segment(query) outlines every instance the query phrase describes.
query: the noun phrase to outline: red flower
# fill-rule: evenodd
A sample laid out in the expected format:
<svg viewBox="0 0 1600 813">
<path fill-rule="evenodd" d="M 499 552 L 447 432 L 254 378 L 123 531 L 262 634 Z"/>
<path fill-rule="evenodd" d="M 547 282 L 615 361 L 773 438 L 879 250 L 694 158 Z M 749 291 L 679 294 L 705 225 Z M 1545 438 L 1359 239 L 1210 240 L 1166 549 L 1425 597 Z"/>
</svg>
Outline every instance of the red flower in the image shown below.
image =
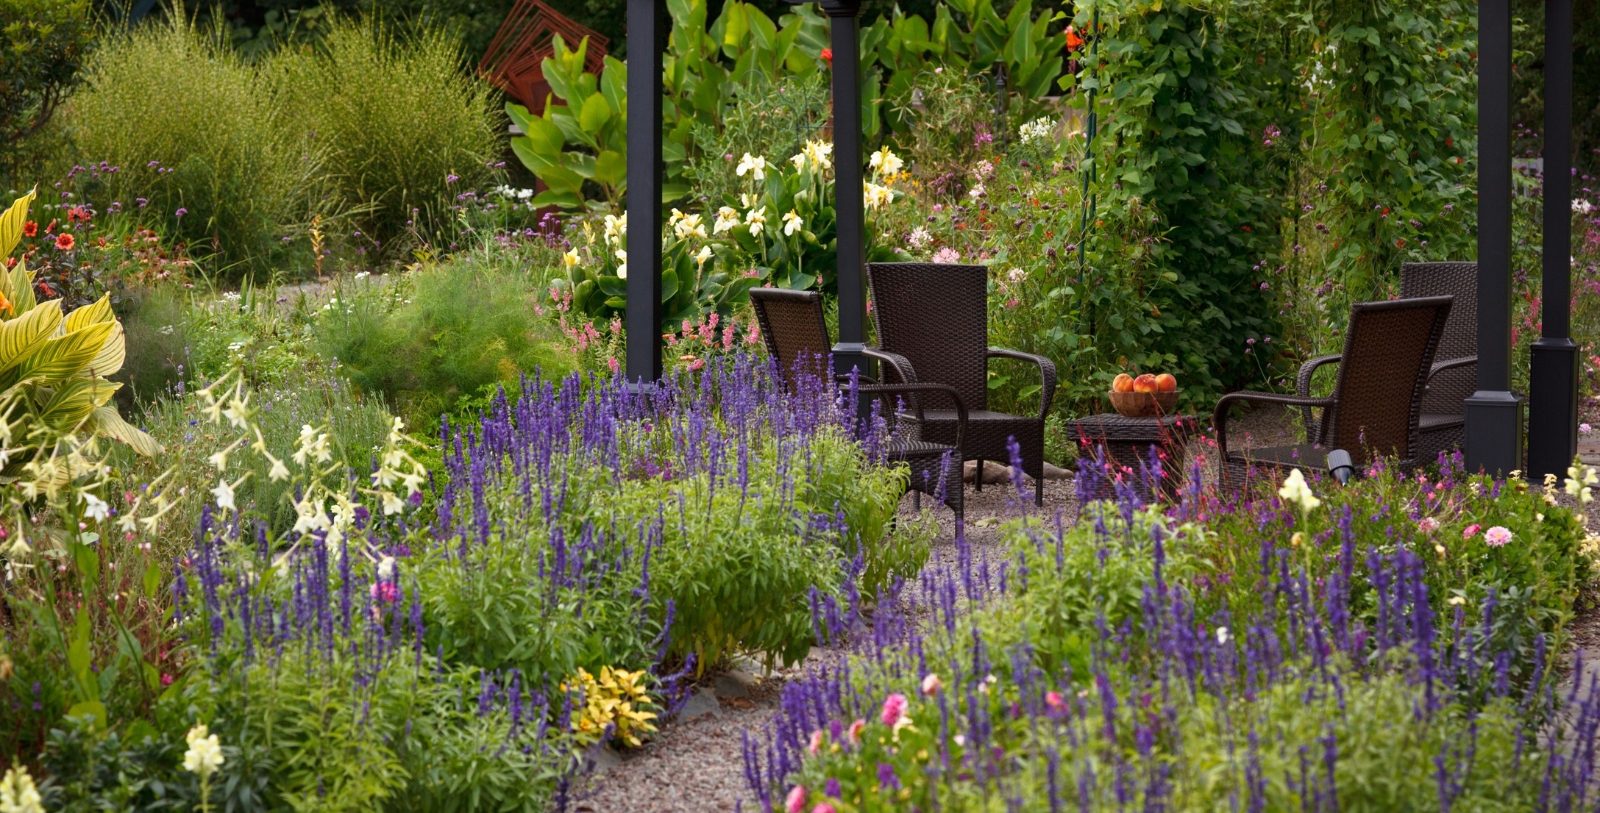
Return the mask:
<svg viewBox="0 0 1600 813">
<path fill-rule="evenodd" d="M 36 237 L 38 230 L 38 224 L 33 221 L 27 221 L 23 228 L 23 234 L 28 237 Z"/>
<path fill-rule="evenodd" d="M 1242 225 L 1242 230 L 1246 232 L 1253 232 L 1251 226 L 1247 225 Z"/>
<path fill-rule="evenodd" d="M 47 235 L 54 231 L 57 225 L 58 220 L 54 219 L 46 226 L 45 232 Z"/>
<path fill-rule="evenodd" d="M 1074 27 L 1069 25 L 1066 30 L 1066 37 L 1067 45 L 1069 50 L 1074 50 L 1082 46 L 1086 41 L 1078 35 Z"/>
<path fill-rule="evenodd" d="M 830 65 L 833 58 L 833 53 L 831 48 L 823 48 L 820 53 L 820 57 Z"/>
<path fill-rule="evenodd" d="M 75 206 L 68 210 L 68 216 L 69 222 L 88 222 L 90 219 L 89 211 L 83 206 Z"/>
<path fill-rule="evenodd" d="M 1406 240 L 1403 238 L 1398 238 L 1396 241 L 1396 246 L 1399 248 L 1404 248 L 1406 244 Z"/>
<path fill-rule="evenodd" d="M 74 249 L 75 245 L 75 240 L 74 236 L 68 233 L 62 233 L 56 238 L 55 245 L 58 250 L 65 251 L 70 251 Z"/>
</svg>

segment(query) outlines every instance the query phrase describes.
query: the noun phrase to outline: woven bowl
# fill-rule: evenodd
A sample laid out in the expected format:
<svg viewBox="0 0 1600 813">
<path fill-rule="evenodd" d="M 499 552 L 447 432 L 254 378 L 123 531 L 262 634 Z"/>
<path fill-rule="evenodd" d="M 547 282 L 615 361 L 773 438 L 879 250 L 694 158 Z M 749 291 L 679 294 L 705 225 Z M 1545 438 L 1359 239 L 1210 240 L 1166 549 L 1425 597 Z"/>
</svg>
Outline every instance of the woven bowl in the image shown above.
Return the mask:
<svg viewBox="0 0 1600 813">
<path fill-rule="evenodd" d="M 1116 412 L 1125 417 L 1157 417 L 1171 415 L 1176 407 L 1178 396 L 1178 391 L 1146 392 L 1123 392 L 1109 391 L 1108 395 Z"/>
</svg>

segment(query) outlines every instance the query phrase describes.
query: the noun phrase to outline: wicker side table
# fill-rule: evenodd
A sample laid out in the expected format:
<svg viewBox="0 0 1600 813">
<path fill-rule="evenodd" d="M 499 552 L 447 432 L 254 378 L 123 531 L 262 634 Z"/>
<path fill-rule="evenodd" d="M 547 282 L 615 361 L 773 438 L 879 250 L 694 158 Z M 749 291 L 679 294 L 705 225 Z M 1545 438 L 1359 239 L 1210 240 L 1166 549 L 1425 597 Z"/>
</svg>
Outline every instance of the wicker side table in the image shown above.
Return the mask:
<svg viewBox="0 0 1600 813">
<path fill-rule="evenodd" d="M 1065 423 L 1065 430 L 1080 446 L 1079 477 L 1091 477 L 1090 493 L 1096 498 L 1115 499 L 1115 481 L 1131 482 L 1144 500 L 1154 501 L 1141 471 L 1141 464 L 1147 465 L 1154 446 L 1161 466 L 1160 492 L 1163 499 L 1176 500 L 1186 475 L 1186 442 L 1200 430 L 1195 416 L 1189 415 L 1143 418 L 1125 417 L 1112 412 L 1083 417 Z M 1103 450 L 1104 460 L 1111 468 L 1110 477 L 1105 471 L 1091 472 L 1097 449 Z"/>
</svg>

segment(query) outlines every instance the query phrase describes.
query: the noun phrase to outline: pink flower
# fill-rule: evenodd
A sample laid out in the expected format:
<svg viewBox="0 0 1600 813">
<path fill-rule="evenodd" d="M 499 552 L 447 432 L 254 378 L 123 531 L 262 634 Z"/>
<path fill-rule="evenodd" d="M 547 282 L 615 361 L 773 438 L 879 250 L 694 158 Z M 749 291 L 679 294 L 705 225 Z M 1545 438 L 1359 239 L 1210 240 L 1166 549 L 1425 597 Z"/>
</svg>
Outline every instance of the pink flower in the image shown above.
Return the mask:
<svg viewBox="0 0 1600 813">
<path fill-rule="evenodd" d="M 857 719 L 848 727 L 848 735 L 851 745 L 859 745 L 861 735 L 865 728 L 865 721 L 862 719 Z"/>
<path fill-rule="evenodd" d="M 1424 517 L 1418 524 L 1418 530 L 1422 533 L 1429 534 L 1437 530 L 1440 524 L 1437 519 L 1430 517 Z"/>
<path fill-rule="evenodd" d="M 1062 696 L 1057 691 L 1048 691 L 1045 695 L 1045 701 L 1047 706 L 1051 712 L 1060 712 L 1066 710 L 1066 705 Z"/>
<path fill-rule="evenodd" d="M 611 372 L 614 374 L 618 371 L 620 365 L 618 359 L 613 357 L 608 360 L 608 366 Z"/>
<path fill-rule="evenodd" d="M 932 262 L 938 264 L 953 264 L 960 262 L 960 254 L 951 248 L 946 247 L 938 250 L 932 257 Z"/>
<path fill-rule="evenodd" d="M 1463 539 L 1469 539 L 1477 534 L 1481 530 L 1481 526 L 1478 524 L 1472 524 L 1463 530 Z"/>
<path fill-rule="evenodd" d="M 936 673 L 930 673 L 923 678 L 920 689 L 922 694 L 926 696 L 936 696 L 942 687 L 942 682 Z"/>
<path fill-rule="evenodd" d="M 881 719 L 884 725 L 893 726 L 905 716 L 907 705 L 907 699 L 902 693 L 893 693 L 887 697 L 882 706 Z"/>
<path fill-rule="evenodd" d="M 1496 547 L 1504 546 L 1512 540 L 1513 535 L 1511 531 L 1503 526 L 1494 526 L 1485 531 L 1485 541 L 1489 546 Z"/>
<path fill-rule="evenodd" d="M 824 735 L 822 730 L 818 729 L 811 732 L 808 748 L 809 754 L 816 755 L 820 752 L 824 739 Z"/>
<path fill-rule="evenodd" d="M 803 813 L 807 795 L 806 790 L 803 785 L 795 785 L 787 795 L 785 803 L 785 809 L 786 813 Z"/>
<path fill-rule="evenodd" d="M 813 807 L 811 813 L 836 813 L 835 808 L 828 802 L 824 801 L 819 803 Z"/>
</svg>

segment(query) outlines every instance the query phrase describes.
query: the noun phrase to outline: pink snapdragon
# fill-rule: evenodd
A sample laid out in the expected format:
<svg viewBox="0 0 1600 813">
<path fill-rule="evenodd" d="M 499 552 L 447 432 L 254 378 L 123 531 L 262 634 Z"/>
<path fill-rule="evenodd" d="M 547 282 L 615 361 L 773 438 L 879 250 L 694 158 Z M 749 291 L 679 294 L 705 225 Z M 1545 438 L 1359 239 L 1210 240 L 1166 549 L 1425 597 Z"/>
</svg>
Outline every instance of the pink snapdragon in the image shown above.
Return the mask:
<svg viewBox="0 0 1600 813">
<path fill-rule="evenodd" d="M 1469 539 L 1477 534 L 1481 529 L 1481 525 L 1474 523 L 1463 530 L 1463 539 Z"/>
<path fill-rule="evenodd" d="M 803 813 L 807 797 L 807 793 L 804 785 L 795 785 L 787 795 L 784 808 L 786 813 Z"/>
</svg>

